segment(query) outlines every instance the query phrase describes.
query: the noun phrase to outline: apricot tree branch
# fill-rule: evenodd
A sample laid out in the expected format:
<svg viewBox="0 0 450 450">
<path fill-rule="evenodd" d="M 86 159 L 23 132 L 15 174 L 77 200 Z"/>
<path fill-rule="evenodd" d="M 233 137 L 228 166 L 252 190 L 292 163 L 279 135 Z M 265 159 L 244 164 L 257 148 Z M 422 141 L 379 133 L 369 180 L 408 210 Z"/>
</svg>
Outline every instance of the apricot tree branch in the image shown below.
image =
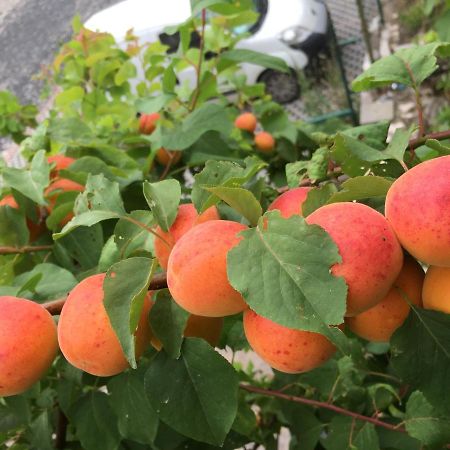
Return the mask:
<svg viewBox="0 0 450 450">
<path fill-rule="evenodd" d="M 62 298 L 58 299 L 41 304 L 51 315 L 59 315 L 63 307 L 67 297 Z M 162 289 L 167 288 L 167 281 L 166 274 L 164 271 L 163 273 L 159 273 L 153 276 L 150 282 L 148 290 L 158 290 Z"/>
<path fill-rule="evenodd" d="M 409 146 L 412 148 L 416 148 L 424 144 L 427 140 L 431 139 L 438 140 L 438 141 L 443 140 L 450 139 L 450 130 L 446 130 L 444 131 L 432 133 L 419 137 L 413 139 L 409 141 Z"/>
<path fill-rule="evenodd" d="M 13 254 L 20 254 L 37 252 L 46 251 L 52 250 L 53 246 L 51 245 L 41 245 L 37 246 L 28 246 L 18 247 L 0 246 L 0 255 Z"/>
<path fill-rule="evenodd" d="M 280 398 L 286 400 L 307 405 L 330 410 L 339 414 L 354 418 L 356 420 L 372 423 L 373 425 L 395 431 L 405 433 L 406 431 L 404 427 L 398 425 L 394 425 L 380 420 L 373 417 L 365 416 L 329 403 L 282 393 L 283 392 L 269 390 L 245 384 L 240 384 L 240 388 L 249 392 L 255 393 L 272 397 Z"/>
<path fill-rule="evenodd" d="M 202 9 L 201 14 L 201 22 L 202 20 L 201 27 L 200 39 L 199 54 L 199 58 L 198 63 L 195 67 L 196 69 L 197 81 L 195 90 L 193 96 L 191 105 L 189 109 L 192 111 L 195 107 L 199 97 L 200 93 L 201 74 L 201 70 L 203 58 L 205 38 L 206 16 L 206 9 Z"/>
<path fill-rule="evenodd" d="M 419 133 L 418 137 L 425 136 L 425 127 L 423 113 L 423 106 L 421 101 L 420 90 L 415 78 L 412 70 L 409 64 L 405 60 L 403 62 L 412 82 L 412 87 L 415 94 L 416 106 L 418 117 Z"/>
</svg>

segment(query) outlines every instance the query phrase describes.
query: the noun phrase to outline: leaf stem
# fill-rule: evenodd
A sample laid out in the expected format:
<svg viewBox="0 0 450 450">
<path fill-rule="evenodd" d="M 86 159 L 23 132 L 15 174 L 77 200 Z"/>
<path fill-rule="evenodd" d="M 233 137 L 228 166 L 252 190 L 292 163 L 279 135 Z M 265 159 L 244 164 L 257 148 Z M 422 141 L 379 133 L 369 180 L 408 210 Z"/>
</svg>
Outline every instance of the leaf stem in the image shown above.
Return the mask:
<svg viewBox="0 0 450 450">
<path fill-rule="evenodd" d="M 17 247 L 1 246 L 0 249 L 0 255 L 13 254 L 20 254 L 37 252 L 46 251 L 52 250 L 53 246 L 51 245 L 40 245 L 38 246 L 29 246 Z"/>
<path fill-rule="evenodd" d="M 146 230 L 147 231 L 152 234 L 163 242 L 166 246 L 170 248 L 172 247 L 163 237 L 150 227 L 139 221 L 132 218 L 133 217 L 127 216 L 123 216 L 122 219 L 126 220 L 131 223 Z"/>
<path fill-rule="evenodd" d="M 202 63 L 203 59 L 204 47 L 205 39 L 204 39 L 206 23 L 206 9 L 204 8 L 201 12 L 201 22 L 202 20 L 201 27 L 200 39 L 199 54 L 199 58 L 198 63 L 195 67 L 196 70 L 197 80 L 196 86 L 192 100 L 189 110 L 192 111 L 194 110 L 200 94 L 201 72 Z"/>
</svg>

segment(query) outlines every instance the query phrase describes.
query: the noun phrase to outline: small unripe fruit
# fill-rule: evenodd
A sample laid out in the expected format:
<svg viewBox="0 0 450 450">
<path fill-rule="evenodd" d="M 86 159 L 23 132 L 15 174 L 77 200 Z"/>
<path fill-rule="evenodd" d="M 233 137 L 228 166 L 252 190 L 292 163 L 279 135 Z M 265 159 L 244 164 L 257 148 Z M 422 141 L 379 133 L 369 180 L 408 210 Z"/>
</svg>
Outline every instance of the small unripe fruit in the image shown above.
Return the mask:
<svg viewBox="0 0 450 450">
<path fill-rule="evenodd" d="M 176 219 L 167 232 L 163 231 L 159 226 L 155 229 L 156 233 L 163 238 L 166 242 L 156 236 L 154 243 L 155 254 L 161 267 L 166 271 L 170 253 L 176 242 L 187 232 L 193 227 L 209 220 L 216 220 L 220 219 L 217 209 L 215 206 L 209 208 L 199 216 L 193 204 L 189 203 L 187 204 L 181 204 L 179 207 Z"/>
<path fill-rule="evenodd" d="M 279 210 L 282 217 L 287 218 L 291 217 L 293 215 L 297 214 L 302 216 L 302 205 L 306 199 L 309 191 L 313 188 L 307 187 L 299 187 L 297 188 L 291 189 L 285 192 L 275 199 L 268 207 L 268 211 L 275 210 Z"/>
<path fill-rule="evenodd" d="M 156 155 L 156 159 L 158 163 L 164 166 L 169 166 L 169 162 L 171 166 L 173 166 L 178 163 L 178 162 L 181 158 L 181 152 L 177 151 L 171 151 L 164 149 L 166 148 L 161 148 L 157 151 Z"/>
<path fill-rule="evenodd" d="M 256 146 L 261 152 L 266 153 L 271 153 L 274 149 L 275 145 L 275 141 L 273 137 L 270 133 L 266 132 L 263 131 L 255 135 L 254 140 Z"/>
<path fill-rule="evenodd" d="M 237 128 L 253 133 L 256 128 L 257 124 L 257 120 L 254 114 L 250 113 L 251 112 L 247 112 L 241 114 L 236 118 L 234 123 Z"/>
<path fill-rule="evenodd" d="M 159 117 L 161 117 L 159 113 L 152 113 L 148 114 L 142 114 L 139 119 L 139 133 L 148 135 L 152 133 L 156 128 L 157 121 L 161 118 Z"/>
<path fill-rule="evenodd" d="M 167 283 L 172 296 L 179 305 L 192 314 L 210 317 L 221 317 L 238 313 L 242 311 L 247 307 L 240 293 L 233 289 L 228 280 L 227 273 L 227 252 L 240 242 L 241 237 L 237 236 L 239 232 L 248 228 L 236 222 L 221 220 L 211 220 L 194 227 L 189 231 L 175 244 L 169 257 L 167 273 Z"/>
<path fill-rule="evenodd" d="M 348 202 L 341 202 L 320 207 L 306 218 L 307 223 L 321 226 L 331 237 L 337 246 L 343 262 L 333 265 L 332 270 L 333 275 L 344 278 L 348 286 L 347 303 L 347 316 L 354 316 L 373 307 L 387 294 L 400 272 L 403 264 L 403 253 L 400 245 L 389 223 L 382 215 L 373 209 L 363 204 Z"/>
<path fill-rule="evenodd" d="M 407 171 L 394 182 L 387 193 L 385 211 L 387 219 L 392 226 L 402 246 L 413 256 L 418 260 L 431 265 L 450 267 L 450 156 L 444 156 L 421 163 Z"/>
<path fill-rule="evenodd" d="M 446 267 L 430 266 L 426 272 L 422 295 L 423 295 L 423 304 L 426 309 L 429 309 L 443 312 L 450 315 L 450 267 Z"/>
<path fill-rule="evenodd" d="M 103 283 L 106 275 L 102 273 L 85 278 L 71 291 L 62 309 L 58 326 L 58 338 L 61 350 L 68 361 L 74 366 L 93 375 L 100 376 L 112 376 L 122 372 L 129 366 L 117 337 L 112 327 L 107 313 L 103 303 L 104 298 Z M 139 323 L 135 332 L 136 341 L 135 348 L 136 359 L 140 356 L 150 342 L 151 336 L 148 315 L 152 304 L 149 293 L 145 299 Z"/>
<path fill-rule="evenodd" d="M 422 289 L 424 277 L 424 272 L 421 266 L 412 257 L 405 257 L 404 264 L 402 270 L 387 295 L 378 304 L 366 311 L 354 317 L 350 317 L 346 318 L 346 323 L 350 329 L 357 335 L 367 340 L 377 342 L 388 342 L 395 330 L 401 326 L 409 314 L 410 308 L 408 301 L 417 306 L 421 306 Z"/>
<path fill-rule="evenodd" d="M 25 299 L 6 296 L 1 296 L 0 301 L 0 397 L 4 397 L 19 394 L 25 391 L 41 378 L 50 367 L 57 353 L 58 347 L 56 327 L 51 315 L 39 304 Z"/>
<path fill-rule="evenodd" d="M 324 336 L 317 333 L 287 328 L 257 314 L 251 310 L 244 311 L 244 329 L 247 340 L 254 351 L 265 361 L 272 367 L 280 371 L 288 373 L 299 373 L 311 370 L 321 365 L 333 356 L 336 350 L 335 346 Z"/>
</svg>

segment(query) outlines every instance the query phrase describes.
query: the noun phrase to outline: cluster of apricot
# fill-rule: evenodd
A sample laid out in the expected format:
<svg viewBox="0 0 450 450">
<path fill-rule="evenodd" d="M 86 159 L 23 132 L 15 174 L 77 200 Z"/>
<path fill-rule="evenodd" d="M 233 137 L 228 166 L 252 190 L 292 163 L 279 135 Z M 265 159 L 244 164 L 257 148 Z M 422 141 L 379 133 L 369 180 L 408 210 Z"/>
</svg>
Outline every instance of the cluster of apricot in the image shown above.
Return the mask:
<svg viewBox="0 0 450 450">
<path fill-rule="evenodd" d="M 139 132 L 142 134 L 148 135 L 152 134 L 155 130 L 157 126 L 157 122 L 160 120 L 161 116 L 159 113 L 151 113 L 149 114 L 141 114 L 139 118 Z M 181 157 L 181 152 L 177 151 L 171 151 L 162 147 L 157 150 L 156 156 L 156 161 L 163 166 L 168 166 L 170 163 L 170 166 L 177 164 Z"/>
<path fill-rule="evenodd" d="M 395 181 L 387 194 L 385 216 L 363 204 L 346 202 L 324 205 L 305 218 L 306 222 L 320 226 L 330 235 L 339 250 L 342 260 L 330 269 L 335 276 L 343 277 L 348 287 L 345 323 L 350 330 L 366 340 L 386 342 L 406 318 L 412 305 L 450 313 L 450 155 L 422 163 L 407 172 Z M 175 302 L 191 314 L 184 332 L 185 336 L 199 336 L 216 346 L 220 335 L 223 317 L 243 312 L 244 331 L 251 347 L 272 367 L 288 373 L 304 372 L 319 366 L 334 354 L 336 348 L 325 336 L 312 332 L 287 328 L 257 314 L 249 308 L 244 299 L 230 284 L 227 277 L 227 252 L 243 239 L 239 234 L 247 226 L 233 221 L 221 220 L 214 206 L 199 215 L 192 204 L 182 204 L 175 220 L 167 233 L 158 227 L 154 231 L 161 239 L 155 240 L 155 254 L 162 268 L 166 269 L 168 287 Z M 97 274 L 84 279 L 70 293 L 61 312 L 57 329 L 49 313 L 40 305 L 27 300 L 11 297 L 0 297 L 0 397 L 22 392 L 40 378 L 53 361 L 59 346 L 67 360 L 75 366 L 94 375 L 110 376 L 121 372 L 129 367 L 103 305 L 103 281 L 106 274 Z M 277 210 L 286 219 L 295 214 L 302 215 L 302 206 L 311 188 L 303 187 L 290 190 L 282 194 L 270 205 L 269 210 Z M 135 351 L 138 358 L 150 343 L 159 350 L 162 344 L 152 335 L 148 319 L 153 304 L 150 291 L 146 298 L 139 323 L 135 331 Z M 429 266 L 426 275 L 417 260 Z"/>
<path fill-rule="evenodd" d="M 265 131 L 261 131 L 254 134 L 254 143 L 257 149 L 263 153 L 270 153 L 274 151 L 275 145 L 275 140 L 271 134 Z M 249 112 L 245 112 L 237 116 L 234 123 L 236 127 L 240 129 L 249 133 L 254 133 L 257 126 L 257 119 L 254 114 Z"/>
</svg>

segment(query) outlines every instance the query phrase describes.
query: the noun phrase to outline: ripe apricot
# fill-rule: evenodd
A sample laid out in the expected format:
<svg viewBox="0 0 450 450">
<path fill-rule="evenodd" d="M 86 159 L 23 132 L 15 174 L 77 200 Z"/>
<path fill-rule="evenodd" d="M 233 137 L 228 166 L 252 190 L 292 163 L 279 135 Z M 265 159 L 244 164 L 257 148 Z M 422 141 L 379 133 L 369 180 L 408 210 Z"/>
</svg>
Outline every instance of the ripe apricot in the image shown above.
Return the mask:
<svg viewBox="0 0 450 450">
<path fill-rule="evenodd" d="M 120 373 L 129 367 L 118 339 L 112 327 L 103 302 L 104 297 L 103 284 L 106 275 L 102 273 L 84 279 L 69 294 L 61 312 L 58 327 L 58 338 L 60 347 L 66 359 L 74 366 L 96 376 L 110 376 Z M 140 356 L 150 342 L 151 334 L 148 319 L 148 314 L 152 305 L 149 293 L 146 297 L 138 326 L 135 332 L 136 342 L 135 346 L 136 358 Z"/>
<path fill-rule="evenodd" d="M 404 258 L 404 263 L 401 272 L 386 296 L 378 304 L 364 312 L 353 317 L 346 318 L 346 323 L 350 329 L 357 335 L 367 340 L 377 342 L 388 342 L 395 330 L 402 325 L 409 313 L 410 309 L 408 301 L 417 306 L 421 306 L 422 302 L 421 298 L 423 282 L 425 274 L 421 266 L 412 258 L 408 256 Z"/>
<path fill-rule="evenodd" d="M 422 295 L 423 297 L 423 304 L 426 309 L 430 309 L 450 314 L 450 267 L 430 266 L 426 272 Z"/>
<path fill-rule="evenodd" d="M 268 207 L 268 211 L 275 210 L 279 210 L 283 218 L 288 218 L 295 214 L 303 215 L 302 212 L 302 205 L 306 199 L 309 191 L 313 188 L 307 187 L 300 187 L 292 189 L 285 192 L 275 199 Z"/>
<path fill-rule="evenodd" d="M 60 170 L 63 170 L 68 168 L 75 160 L 76 159 L 60 154 L 55 154 L 57 155 L 49 156 L 47 159 L 48 163 L 52 164 L 53 162 L 55 165 L 54 169 L 51 172 L 51 177 L 56 177 L 59 173 Z"/>
<path fill-rule="evenodd" d="M 200 215 L 197 212 L 193 204 L 190 203 L 186 204 L 181 204 L 178 209 L 177 217 L 167 232 L 163 231 L 159 226 L 155 229 L 156 233 L 164 239 L 169 245 L 166 244 L 162 239 L 156 238 L 154 242 L 155 254 L 161 266 L 165 270 L 167 270 L 168 259 L 173 246 L 185 233 L 198 224 L 211 220 L 216 220 L 220 219 L 217 209 L 215 206 L 209 208 Z"/>
<path fill-rule="evenodd" d="M 235 121 L 234 123 L 237 128 L 253 133 L 256 128 L 257 124 L 257 120 L 254 114 L 253 114 L 249 112 L 245 112 L 236 117 Z"/>
<path fill-rule="evenodd" d="M 317 224 L 330 234 L 336 245 L 342 258 L 342 262 L 333 266 L 332 271 L 333 275 L 344 278 L 348 286 L 346 316 L 354 316 L 376 305 L 388 292 L 400 272 L 403 262 L 403 253 L 400 245 L 390 225 L 382 215 L 373 209 L 363 204 L 348 202 L 343 202 L 323 206 L 319 208 L 305 219 L 310 224 Z"/>
<path fill-rule="evenodd" d="M 164 166 L 169 166 L 169 162 L 171 166 L 175 165 L 181 158 L 181 152 L 177 151 L 169 151 L 162 147 L 157 151 L 156 155 L 156 159 L 160 164 Z"/>
<path fill-rule="evenodd" d="M 236 222 L 221 220 L 211 220 L 194 227 L 180 238 L 173 248 L 169 257 L 167 273 L 167 283 L 172 296 L 180 306 L 192 314 L 211 317 L 220 317 L 239 313 L 245 309 L 246 305 L 240 293 L 233 289 L 228 280 L 227 273 L 227 252 L 240 242 L 241 238 L 236 235 L 247 227 Z"/>
<path fill-rule="evenodd" d="M 273 137 L 270 133 L 266 132 L 262 131 L 264 132 L 257 133 L 254 138 L 254 141 L 256 146 L 261 152 L 266 153 L 271 153 L 274 149 L 275 145 L 275 141 Z"/>
<path fill-rule="evenodd" d="M 159 113 L 152 113 L 148 114 L 142 114 L 139 119 L 139 133 L 148 135 L 152 133 L 156 128 L 156 123 L 160 118 L 161 117 Z"/>
<path fill-rule="evenodd" d="M 311 370 L 321 365 L 333 356 L 336 350 L 335 346 L 324 336 L 318 333 L 287 328 L 257 314 L 253 311 L 249 309 L 244 312 L 243 321 L 245 334 L 248 341 L 253 350 L 265 361 L 272 367 L 280 371 L 288 373 L 299 373 Z"/>
<path fill-rule="evenodd" d="M 56 327 L 51 315 L 39 304 L 25 299 L 7 296 L 1 296 L 0 301 L 0 397 L 4 397 L 19 394 L 25 391 L 41 378 L 51 365 L 57 353 L 58 347 Z"/>
<path fill-rule="evenodd" d="M 412 168 L 397 179 L 392 185 L 387 193 L 385 210 L 386 216 L 393 228 L 402 246 L 413 256 L 418 260 L 430 265 L 445 266 L 450 267 L 450 156 L 444 156 L 421 163 Z"/>
</svg>

